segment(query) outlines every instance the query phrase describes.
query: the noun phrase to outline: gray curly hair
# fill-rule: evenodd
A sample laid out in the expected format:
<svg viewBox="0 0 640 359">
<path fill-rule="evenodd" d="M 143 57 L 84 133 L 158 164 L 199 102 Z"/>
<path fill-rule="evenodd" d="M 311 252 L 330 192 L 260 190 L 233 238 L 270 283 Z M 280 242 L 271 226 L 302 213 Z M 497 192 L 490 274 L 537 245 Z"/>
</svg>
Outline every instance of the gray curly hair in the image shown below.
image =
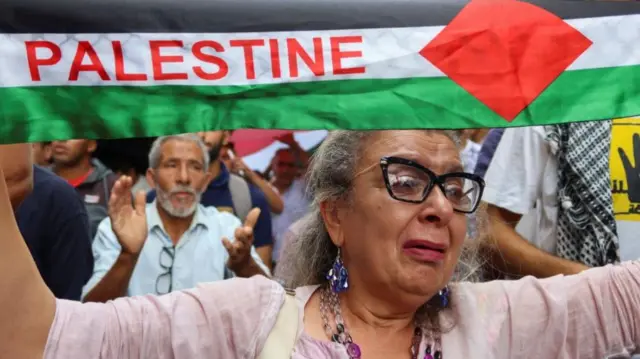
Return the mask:
<svg viewBox="0 0 640 359">
<path fill-rule="evenodd" d="M 352 189 L 352 180 L 365 148 L 366 141 L 377 132 L 371 131 L 335 131 L 330 133 L 314 155 L 307 174 L 307 190 L 313 201 L 310 212 L 299 224 L 295 238 L 284 245 L 280 267 L 275 276 L 287 287 L 296 288 L 301 286 L 322 284 L 326 283 L 325 275 L 331 267 L 339 249 L 331 241 L 320 212 L 320 203 L 330 200 L 348 199 Z M 479 240 L 468 238 L 465 242 L 460 259 L 454 274 L 453 281 L 477 281 L 479 277 L 478 248 Z M 430 330 L 442 330 L 437 319 L 438 313 L 445 308 L 430 305 L 426 302 L 417 314 L 422 326 Z M 427 130 L 425 131 L 445 134 L 460 148 L 460 135 L 459 131 L 437 130 Z M 476 215 L 478 228 L 484 224 L 481 208 Z M 456 304 L 450 301 L 450 306 Z"/>
</svg>

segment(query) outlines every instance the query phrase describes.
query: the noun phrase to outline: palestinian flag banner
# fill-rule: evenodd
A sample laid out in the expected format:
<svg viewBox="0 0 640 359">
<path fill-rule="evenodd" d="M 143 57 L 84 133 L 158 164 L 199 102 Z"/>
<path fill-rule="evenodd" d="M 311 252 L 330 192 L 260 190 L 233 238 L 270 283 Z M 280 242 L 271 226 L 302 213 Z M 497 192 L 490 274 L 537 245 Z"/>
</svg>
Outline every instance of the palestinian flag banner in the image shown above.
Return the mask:
<svg viewBox="0 0 640 359">
<path fill-rule="evenodd" d="M 632 1 L 616 2 L 561 0 L 534 0 L 527 2 L 512 0 L 179 0 L 2 0 L 0 7 L 0 143 L 76 138 L 126 138 L 221 129 L 252 128 L 279 129 L 366 129 L 467 128 L 540 125 L 640 115 L 640 3 Z"/>
</svg>

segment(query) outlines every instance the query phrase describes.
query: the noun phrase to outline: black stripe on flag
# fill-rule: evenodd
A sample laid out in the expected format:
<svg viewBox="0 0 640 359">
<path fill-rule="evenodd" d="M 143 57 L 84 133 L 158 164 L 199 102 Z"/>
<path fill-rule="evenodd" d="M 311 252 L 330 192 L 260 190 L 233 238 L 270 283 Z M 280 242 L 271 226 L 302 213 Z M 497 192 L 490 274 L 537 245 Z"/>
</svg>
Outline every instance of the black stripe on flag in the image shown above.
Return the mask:
<svg viewBox="0 0 640 359">
<path fill-rule="evenodd" d="M 289 31 L 430 26 L 447 25 L 469 0 L 216 0 L 0 0 L 0 33 L 118 33 L 141 32 L 172 32 L 217 33 Z M 630 1 L 533 0 L 528 1 L 540 6 L 565 19 L 640 14 L 640 2 Z"/>
</svg>

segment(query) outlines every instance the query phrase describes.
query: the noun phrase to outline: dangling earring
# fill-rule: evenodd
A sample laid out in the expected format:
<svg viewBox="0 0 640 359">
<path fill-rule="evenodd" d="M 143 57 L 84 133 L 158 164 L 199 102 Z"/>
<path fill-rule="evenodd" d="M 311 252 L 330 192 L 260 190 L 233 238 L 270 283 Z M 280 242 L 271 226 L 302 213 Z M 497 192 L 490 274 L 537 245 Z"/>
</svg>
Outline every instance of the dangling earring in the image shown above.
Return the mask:
<svg viewBox="0 0 640 359">
<path fill-rule="evenodd" d="M 450 291 L 447 285 L 443 289 L 438 292 L 438 296 L 440 303 L 440 305 L 444 308 L 446 308 L 448 305 L 449 301 L 449 297 Z"/>
<path fill-rule="evenodd" d="M 348 272 L 342 261 L 340 248 L 338 248 L 338 252 L 332 268 L 329 271 L 326 276 L 326 278 L 329 282 L 332 292 L 337 293 L 345 292 L 348 288 Z"/>
</svg>

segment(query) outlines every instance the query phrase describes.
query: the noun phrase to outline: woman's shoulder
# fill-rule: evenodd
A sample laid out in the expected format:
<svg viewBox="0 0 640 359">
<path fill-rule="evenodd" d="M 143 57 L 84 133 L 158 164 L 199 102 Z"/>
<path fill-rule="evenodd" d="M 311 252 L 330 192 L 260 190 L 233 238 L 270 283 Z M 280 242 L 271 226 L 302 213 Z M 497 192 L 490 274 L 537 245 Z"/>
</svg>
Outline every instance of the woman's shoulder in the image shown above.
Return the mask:
<svg viewBox="0 0 640 359">
<path fill-rule="evenodd" d="M 279 283 L 271 279 L 261 275 L 257 275 L 250 278 L 235 278 L 227 280 L 199 284 L 194 289 L 185 291 L 184 294 L 197 296 L 202 301 L 209 302 L 215 302 L 216 306 L 224 307 L 226 308 L 246 305 L 250 304 L 261 307 L 279 307 L 284 300 L 285 288 Z"/>
<path fill-rule="evenodd" d="M 516 302 L 524 302 L 537 300 L 530 293 L 531 289 L 539 286 L 545 281 L 531 277 L 525 277 L 518 280 L 496 280 L 484 282 L 461 282 L 455 284 L 453 293 L 457 311 L 465 311 L 474 312 L 476 315 L 493 316 L 500 312 L 505 313 Z"/>
<path fill-rule="evenodd" d="M 249 278 L 237 278 L 221 281 L 201 284 L 191 290 L 181 292 L 180 297 L 172 305 L 174 318 L 193 318 L 189 327 L 208 328 L 207 336 L 213 335 L 222 328 L 228 328 L 227 336 L 233 344 L 228 348 L 230 353 L 235 353 L 224 357 L 235 358 L 242 357 L 242 353 L 246 351 L 252 352 L 260 350 L 264 344 L 276 321 L 285 299 L 285 289 L 277 282 L 263 276 L 256 276 Z M 225 341 L 221 341 L 215 346 L 222 347 L 230 344 Z"/>
<path fill-rule="evenodd" d="M 508 283 L 503 281 L 494 281 L 482 283 L 473 283 L 467 282 L 455 283 L 452 287 L 452 294 L 451 303 L 452 309 L 450 317 L 444 317 L 453 325 L 452 330 L 446 333 L 443 338 L 443 345 L 456 348 L 459 357 L 465 357 L 472 356 L 474 352 L 482 353 L 487 356 L 498 348 L 502 348 L 506 326 L 510 321 L 510 299 L 508 295 Z M 474 343 L 474 347 L 470 347 L 465 343 Z"/>
<path fill-rule="evenodd" d="M 463 311 L 474 308 L 480 309 L 492 307 L 497 303 L 504 293 L 502 285 L 496 281 L 480 283 L 472 283 L 466 282 L 456 283 L 452 291 L 454 307 L 457 311 Z M 483 312 L 481 309 L 480 311 L 475 312 L 479 314 Z"/>
<path fill-rule="evenodd" d="M 480 328 L 495 325 L 507 319 L 509 313 L 510 301 L 509 293 L 511 289 L 518 292 L 518 288 L 511 288 L 510 284 L 516 283 L 505 281 L 490 281 L 492 282 L 477 283 L 461 282 L 454 285 L 452 292 L 452 307 L 456 318 L 464 318 L 467 326 L 477 326 L 477 329 L 481 332 Z"/>
</svg>

